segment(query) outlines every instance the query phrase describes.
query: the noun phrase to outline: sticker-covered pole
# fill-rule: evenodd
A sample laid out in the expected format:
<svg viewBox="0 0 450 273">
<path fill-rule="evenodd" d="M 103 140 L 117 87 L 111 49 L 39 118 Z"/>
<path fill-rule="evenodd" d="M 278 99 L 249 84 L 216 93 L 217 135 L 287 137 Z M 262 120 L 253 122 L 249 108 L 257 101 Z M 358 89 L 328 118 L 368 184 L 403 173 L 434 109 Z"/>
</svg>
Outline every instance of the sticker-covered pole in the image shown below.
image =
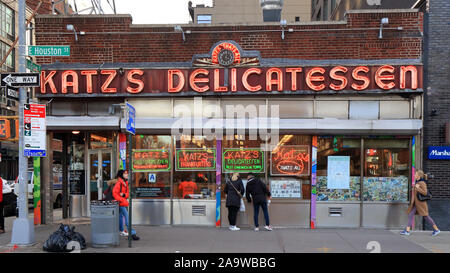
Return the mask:
<svg viewBox="0 0 450 273">
<path fill-rule="evenodd" d="M 216 142 L 216 227 L 220 227 L 221 225 L 221 220 L 220 222 L 221 217 L 220 212 L 221 214 L 221 187 L 220 189 L 221 183 L 221 172 L 222 158 L 221 147 L 222 143 L 220 139 L 217 139 Z"/>
<path fill-rule="evenodd" d="M 20 87 L 19 92 L 19 170 L 19 174 L 18 178 L 19 182 L 19 195 L 17 203 L 19 210 L 19 218 L 14 220 L 12 232 L 11 244 L 24 245 L 29 245 L 34 244 L 35 240 L 34 231 L 34 223 L 28 219 L 28 205 L 27 174 L 28 158 L 24 156 L 24 105 L 26 102 L 27 95 L 24 87 Z M 19 73 L 26 73 L 25 60 L 25 30 L 25 0 L 18 0 L 18 12 L 19 44 L 18 48 L 19 56 Z"/>
<path fill-rule="evenodd" d="M 316 199 L 317 191 L 316 187 L 317 177 L 317 147 L 318 145 L 317 140 L 317 136 L 313 136 L 312 139 L 312 159 L 311 180 L 311 217 L 310 221 L 311 229 L 315 229 L 316 225 Z"/>
</svg>

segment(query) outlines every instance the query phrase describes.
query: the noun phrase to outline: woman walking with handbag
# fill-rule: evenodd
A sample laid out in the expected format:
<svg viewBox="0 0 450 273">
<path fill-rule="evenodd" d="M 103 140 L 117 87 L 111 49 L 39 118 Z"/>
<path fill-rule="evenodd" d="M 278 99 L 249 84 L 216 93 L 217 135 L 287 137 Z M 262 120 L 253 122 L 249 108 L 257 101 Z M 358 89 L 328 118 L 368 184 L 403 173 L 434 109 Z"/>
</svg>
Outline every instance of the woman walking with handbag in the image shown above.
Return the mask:
<svg viewBox="0 0 450 273">
<path fill-rule="evenodd" d="M 430 197 L 427 198 L 426 196 L 431 196 L 428 191 L 426 183 L 427 181 L 427 176 L 422 170 L 418 170 L 415 174 L 415 178 L 416 182 L 414 187 L 412 190 L 412 194 L 411 201 L 409 207 L 407 211 L 408 215 L 408 224 L 405 230 L 400 233 L 402 235 L 410 235 L 410 231 L 415 214 L 418 214 L 424 217 L 432 226 L 434 230 L 431 236 L 435 236 L 441 232 L 436 225 L 431 217 L 429 216 L 428 211 L 427 201 Z M 419 200 L 422 199 L 423 201 Z"/>
<path fill-rule="evenodd" d="M 237 214 L 240 208 L 243 195 L 245 191 L 242 180 L 240 178 L 238 173 L 234 173 L 230 181 L 227 180 L 224 190 L 226 197 L 226 206 L 228 209 L 228 218 L 230 225 L 229 229 L 233 231 L 241 230 L 236 226 L 236 222 Z"/>
</svg>

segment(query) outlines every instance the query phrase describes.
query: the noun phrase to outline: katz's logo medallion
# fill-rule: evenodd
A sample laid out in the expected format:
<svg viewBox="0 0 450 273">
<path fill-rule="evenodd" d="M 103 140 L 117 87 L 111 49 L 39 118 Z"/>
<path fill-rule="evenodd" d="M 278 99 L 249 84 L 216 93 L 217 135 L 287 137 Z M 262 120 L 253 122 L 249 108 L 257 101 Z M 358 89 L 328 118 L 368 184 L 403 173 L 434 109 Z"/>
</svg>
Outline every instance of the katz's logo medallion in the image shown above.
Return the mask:
<svg viewBox="0 0 450 273">
<path fill-rule="evenodd" d="M 222 41 L 215 44 L 211 49 L 209 54 L 194 55 L 193 62 L 192 61 L 193 66 L 202 67 L 235 67 L 256 66 L 260 64 L 259 59 L 259 53 L 250 51 L 243 51 L 237 43 L 233 41 Z"/>
</svg>

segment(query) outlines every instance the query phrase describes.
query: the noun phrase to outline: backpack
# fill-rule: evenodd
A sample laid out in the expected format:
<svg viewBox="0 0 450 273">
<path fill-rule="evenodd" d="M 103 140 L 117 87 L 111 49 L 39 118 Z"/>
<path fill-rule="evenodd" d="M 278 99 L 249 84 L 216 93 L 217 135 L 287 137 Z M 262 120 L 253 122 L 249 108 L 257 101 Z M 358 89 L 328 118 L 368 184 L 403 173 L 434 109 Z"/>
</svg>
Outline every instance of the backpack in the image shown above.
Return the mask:
<svg viewBox="0 0 450 273">
<path fill-rule="evenodd" d="M 115 200 L 113 196 L 113 189 L 115 185 L 116 184 L 113 184 L 111 185 L 103 192 L 104 196 L 104 201 L 113 201 Z M 120 191 L 122 191 L 122 182 L 120 185 Z"/>
</svg>

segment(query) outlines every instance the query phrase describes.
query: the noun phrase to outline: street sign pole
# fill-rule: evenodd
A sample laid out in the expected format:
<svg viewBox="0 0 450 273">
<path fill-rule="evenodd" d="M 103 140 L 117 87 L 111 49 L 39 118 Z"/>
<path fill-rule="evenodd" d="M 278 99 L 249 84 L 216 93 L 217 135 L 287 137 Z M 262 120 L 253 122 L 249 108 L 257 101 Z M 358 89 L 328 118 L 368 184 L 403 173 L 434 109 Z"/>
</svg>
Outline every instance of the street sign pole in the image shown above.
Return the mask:
<svg viewBox="0 0 450 273">
<path fill-rule="evenodd" d="M 28 203 L 27 176 L 26 178 L 27 170 L 27 159 L 24 155 L 23 151 L 24 121 L 23 123 L 24 106 L 27 95 L 24 87 L 20 87 L 19 92 L 19 172 L 19 195 L 17 203 L 19 210 L 19 218 L 14 220 L 13 225 L 11 243 L 13 245 L 31 245 L 35 243 L 34 224 L 28 217 Z M 19 40 L 19 73 L 26 73 L 25 54 L 25 0 L 18 0 L 18 8 Z"/>
<path fill-rule="evenodd" d="M 131 249 L 132 245 L 132 209 L 133 187 L 133 183 L 132 160 L 133 160 L 132 153 L 132 145 L 133 139 L 132 135 L 135 135 L 135 113 L 136 113 L 135 109 L 132 105 L 127 102 L 125 106 L 126 131 L 128 134 L 127 139 L 128 137 L 128 146 L 129 162 L 128 166 L 129 172 L 128 170 L 129 176 L 128 178 L 130 194 L 129 203 L 129 218 L 128 225 L 129 223 L 128 232 L 129 233 L 128 240 L 128 245 Z"/>
</svg>

